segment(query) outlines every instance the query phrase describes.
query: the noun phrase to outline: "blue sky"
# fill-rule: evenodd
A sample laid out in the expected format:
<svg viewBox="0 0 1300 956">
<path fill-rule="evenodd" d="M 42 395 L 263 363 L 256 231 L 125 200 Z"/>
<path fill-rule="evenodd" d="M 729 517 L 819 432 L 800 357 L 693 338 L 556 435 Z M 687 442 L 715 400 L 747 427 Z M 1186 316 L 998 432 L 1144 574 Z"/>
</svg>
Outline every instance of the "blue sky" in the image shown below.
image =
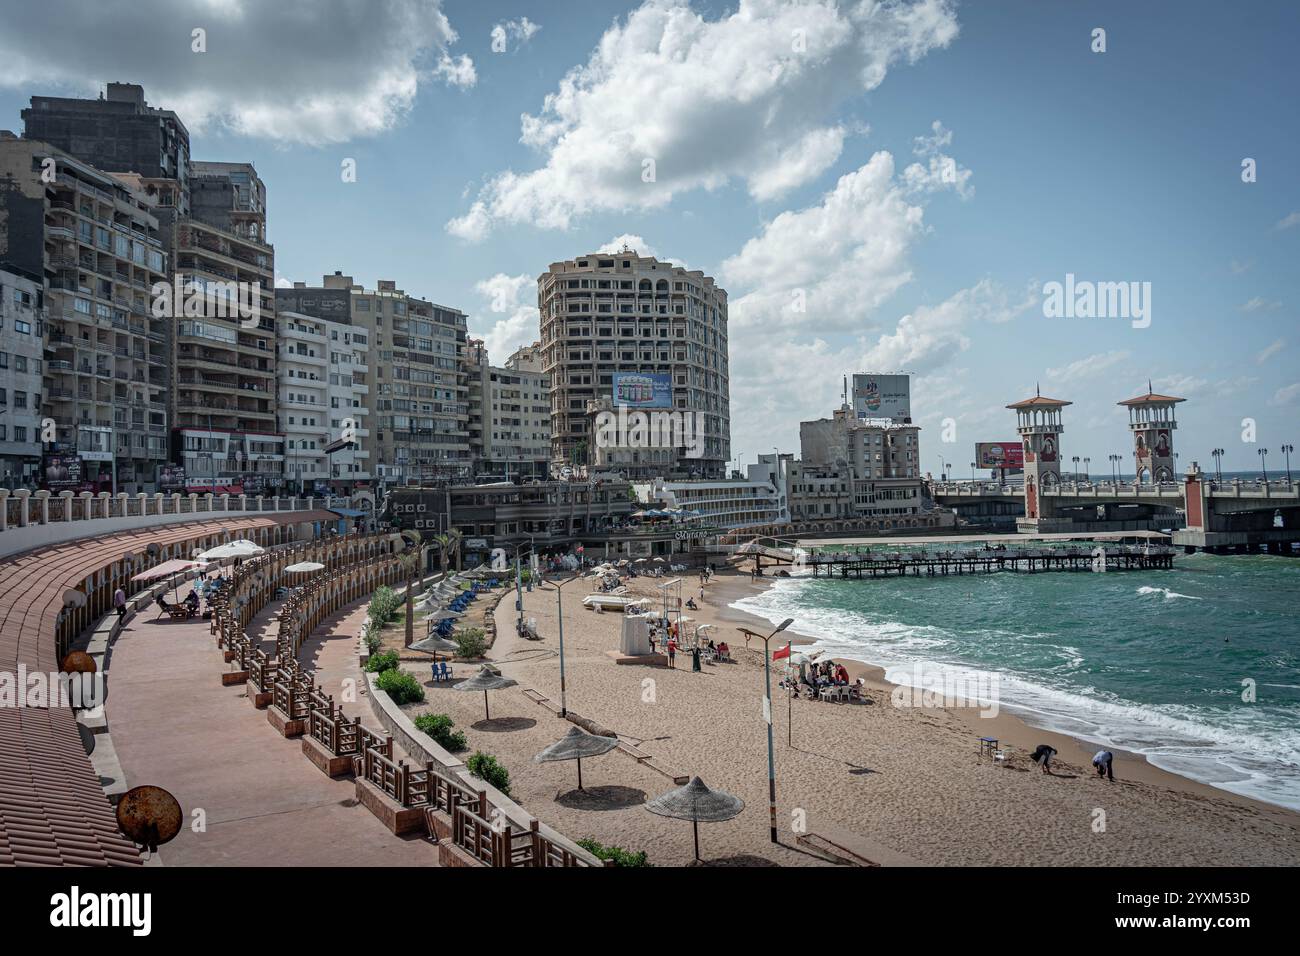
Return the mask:
<svg viewBox="0 0 1300 956">
<path fill-rule="evenodd" d="M 488 337 L 495 360 L 536 335 L 534 278 L 552 261 L 586 253 L 626 234 L 646 250 L 718 276 L 731 294 L 733 452 L 797 450 L 797 420 L 830 412 L 843 373 L 910 370 L 926 468 L 969 461 L 974 441 L 1007 439 L 1015 422 L 1003 406 L 1034 391 L 1069 400 L 1063 454 L 1088 456 L 1099 474 L 1110 452 L 1129 452 L 1124 418 L 1113 403 L 1154 387 L 1185 397 L 1176 443 L 1184 464 L 1223 446 L 1226 468 L 1256 468 L 1261 445 L 1280 466 L 1279 446 L 1300 436 L 1296 261 L 1300 236 L 1300 145 L 1294 104 L 1300 8 L 1288 3 L 1251 3 L 1248 12 L 1205 2 L 1042 2 L 871 4 L 748 0 L 742 4 L 560 0 L 544 3 L 321 0 L 312 5 L 223 0 L 109 2 L 69 39 L 64 0 L 6 11 L 0 52 L 0 126 L 22 129 L 18 113 L 32 93 L 90 95 L 107 79 L 141 81 L 151 103 L 176 108 L 191 127 L 195 158 L 254 161 L 266 184 L 279 276 L 313 282 L 337 268 L 371 287 L 378 277 L 469 313 L 471 332 Z M 1043 316 L 1041 286 L 1068 274 L 1099 282 L 1151 282 L 1151 326 L 1137 329 L 1125 318 L 1057 319 Z M 190 28 L 206 24 L 208 52 L 192 53 Z M 643 157 L 657 159 L 657 182 L 640 182 Z M 341 182 L 342 159 L 357 160 L 357 182 Z M 1241 161 L 1257 160 L 1257 182 L 1241 182 Z M 1257 444 L 1241 441 L 1244 418 L 1255 419 Z M 1095 27 L 1106 29 L 1106 52 L 1091 51 Z M 506 52 L 493 52 L 491 32 L 505 29 Z M 940 441 L 944 419 L 955 423 L 955 443 Z"/>
</svg>

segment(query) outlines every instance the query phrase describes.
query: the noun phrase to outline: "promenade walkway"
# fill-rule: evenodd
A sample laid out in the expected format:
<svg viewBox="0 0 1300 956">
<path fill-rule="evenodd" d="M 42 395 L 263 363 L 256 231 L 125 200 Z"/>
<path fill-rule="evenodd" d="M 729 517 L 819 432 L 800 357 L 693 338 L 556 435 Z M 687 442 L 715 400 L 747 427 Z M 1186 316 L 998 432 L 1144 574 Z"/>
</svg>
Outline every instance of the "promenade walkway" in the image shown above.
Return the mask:
<svg viewBox="0 0 1300 956">
<path fill-rule="evenodd" d="M 0 706 L 0 865 L 128 865 L 140 862 L 136 848 L 117 831 L 114 814 L 82 744 L 73 713 L 67 706 Z M 0 563 L 0 674 L 15 682 L 21 673 L 56 673 L 60 666 L 56 626 L 66 590 L 81 587 L 90 576 L 98 576 L 127 553 L 142 554 L 152 545 L 188 554 L 190 548 L 217 535 L 267 538 L 287 525 L 333 516 L 328 513 L 287 513 L 280 514 L 223 516 L 60 543 L 13 556 Z M 90 600 L 107 613 L 112 589 L 102 583 Z"/>
<path fill-rule="evenodd" d="M 383 865 L 438 865 L 438 852 L 421 838 L 396 838 L 356 800 L 352 779 L 330 780 L 301 754 L 299 741 L 283 739 L 246 697 L 244 688 L 220 686 L 221 656 L 204 621 L 151 620 L 138 615 L 113 648 L 107 715 L 117 753 L 130 785 L 149 783 L 167 788 L 180 801 L 189 826 L 158 853 L 166 865 L 378 866 Z M 326 621 L 302 648 L 301 663 L 318 670 L 322 686 L 339 701 L 349 685 L 354 695 L 364 691 L 356 656 L 356 636 L 365 605 L 355 604 Z M 272 602 L 253 619 L 247 632 L 273 644 L 279 602 Z M 206 817 L 203 831 L 193 829 L 198 811 Z"/>
</svg>

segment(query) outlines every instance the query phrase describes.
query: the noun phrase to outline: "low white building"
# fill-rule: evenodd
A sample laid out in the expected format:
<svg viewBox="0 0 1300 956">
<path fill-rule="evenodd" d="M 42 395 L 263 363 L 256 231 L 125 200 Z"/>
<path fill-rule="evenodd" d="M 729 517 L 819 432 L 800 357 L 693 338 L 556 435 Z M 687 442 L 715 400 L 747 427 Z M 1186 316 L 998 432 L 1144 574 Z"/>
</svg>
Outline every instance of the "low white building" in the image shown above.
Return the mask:
<svg viewBox="0 0 1300 956">
<path fill-rule="evenodd" d="M 638 499 L 647 509 L 665 510 L 678 509 L 693 514 L 693 520 L 730 531 L 767 529 L 788 524 L 790 520 L 786 479 L 790 455 L 760 455 L 758 463 L 747 466 L 745 478 L 735 477 L 723 480 L 697 480 L 667 481 L 658 478 L 651 482 L 632 484 Z"/>
</svg>

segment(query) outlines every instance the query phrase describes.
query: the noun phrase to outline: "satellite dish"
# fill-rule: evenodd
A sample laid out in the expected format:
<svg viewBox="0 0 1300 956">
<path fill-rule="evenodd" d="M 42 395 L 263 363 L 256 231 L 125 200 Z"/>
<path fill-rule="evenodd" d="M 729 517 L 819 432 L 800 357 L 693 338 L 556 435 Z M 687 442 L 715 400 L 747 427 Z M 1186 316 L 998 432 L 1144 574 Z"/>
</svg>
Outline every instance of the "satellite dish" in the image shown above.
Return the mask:
<svg viewBox="0 0 1300 956">
<path fill-rule="evenodd" d="M 63 603 L 65 608 L 81 608 L 85 606 L 87 602 L 86 594 L 78 589 L 66 589 L 63 595 Z"/>
<path fill-rule="evenodd" d="M 179 803 L 167 790 L 151 785 L 134 787 L 123 795 L 116 808 L 117 823 L 122 833 L 133 842 L 143 846 L 151 853 L 156 852 L 158 847 L 174 838 L 180 830 L 183 816 Z"/>
</svg>

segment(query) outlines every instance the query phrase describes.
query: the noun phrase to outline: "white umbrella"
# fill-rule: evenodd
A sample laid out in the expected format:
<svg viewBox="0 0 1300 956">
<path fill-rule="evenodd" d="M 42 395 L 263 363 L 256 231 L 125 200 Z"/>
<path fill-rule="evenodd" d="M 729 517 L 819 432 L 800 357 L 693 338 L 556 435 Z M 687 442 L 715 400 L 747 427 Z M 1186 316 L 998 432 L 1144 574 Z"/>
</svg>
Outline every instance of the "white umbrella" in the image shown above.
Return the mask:
<svg viewBox="0 0 1300 956">
<path fill-rule="evenodd" d="M 309 562 L 300 562 L 285 568 L 284 571 L 292 573 L 304 573 L 322 570 L 325 566 L 320 563 L 307 561 Z"/>
<path fill-rule="evenodd" d="M 216 560 L 228 558 L 243 558 L 252 557 L 264 553 L 265 549 L 246 539 L 241 539 L 212 548 L 200 553 L 197 557 L 203 560 Z"/>
</svg>

